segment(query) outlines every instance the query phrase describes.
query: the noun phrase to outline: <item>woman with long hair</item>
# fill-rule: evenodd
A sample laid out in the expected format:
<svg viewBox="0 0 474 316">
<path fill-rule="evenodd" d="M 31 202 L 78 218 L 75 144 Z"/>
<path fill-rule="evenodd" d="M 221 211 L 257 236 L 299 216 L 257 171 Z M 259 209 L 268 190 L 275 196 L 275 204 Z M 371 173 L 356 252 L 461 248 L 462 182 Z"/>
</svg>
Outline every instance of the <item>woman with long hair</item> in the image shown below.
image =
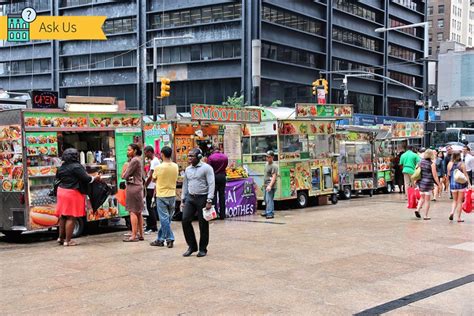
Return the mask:
<svg viewBox="0 0 474 316">
<path fill-rule="evenodd" d="M 135 242 L 139 240 L 144 240 L 142 212 L 144 208 L 144 187 L 143 164 L 141 156 L 142 152 L 140 148 L 137 144 L 129 144 L 127 151 L 127 155 L 129 159 L 129 163 L 125 165 L 122 173 L 122 177 L 126 183 L 126 208 L 130 215 L 130 219 L 132 230 L 130 237 L 123 240 L 125 242 Z"/>
<path fill-rule="evenodd" d="M 425 213 L 423 219 L 428 220 L 432 219 L 428 215 L 430 207 L 430 200 L 432 191 L 435 183 L 440 186 L 439 180 L 437 175 L 436 166 L 434 162 L 435 156 L 434 152 L 428 148 L 424 153 L 421 161 L 420 162 L 421 174 L 421 178 L 418 183 L 420 192 L 421 194 L 421 198 L 418 204 L 415 214 L 417 218 L 421 218 L 420 212 L 423 206 L 426 205 Z"/>
<path fill-rule="evenodd" d="M 77 246 L 76 242 L 71 240 L 76 220 L 76 218 L 85 216 L 85 195 L 88 183 L 100 180 L 100 176 L 93 177 L 87 174 L 86 170 L 79 162 L 79 154 L 77 150 L 73 148 L 69 148 L 64 151 L 62 158 L 63 163 L 57 172 L 56 177 L 59 182 L 57 190 L 57 200 L 56 213 L 59 218 L 59 234 L 58 243 L 67 246 Z"/>
<path fill-rule="evenodd" d="M 434 193 L 433 201 L 436 201 L 436 198 L 441 198 L 441 194 L 443 190 L 444 176 L 445 178 L 446 172 L 444 166 L 444 157 L 443 152 L 439 151 L 435 160 L 437 175 L 440 185 L 441 186 L 435 186 Z"/>
<path fill-rule="evenodd" d="M 454 152 L 452 155 L 451 160 L 448 164 L 447 168 L 448 172 L 448 176 L 450 180 L 450 189 L 452 193 L 453 197 L 451 212 L 449 218 L 450 221 L 452 221 L 454 217 L 456 211 L 458 211 L 457 222 L 465 222 L 461 218 L 462 210 L 462 206 L 464 194 L 464 190 L 471 185 L 466 171 L 466 166 L 461 160 L 461 154 L 458 152 Z M 466 183 L 462 183 L 456 182 L 455 175 L 454 177 L 455 170 L 461 171 L 467 179 Z"/>
</svg>

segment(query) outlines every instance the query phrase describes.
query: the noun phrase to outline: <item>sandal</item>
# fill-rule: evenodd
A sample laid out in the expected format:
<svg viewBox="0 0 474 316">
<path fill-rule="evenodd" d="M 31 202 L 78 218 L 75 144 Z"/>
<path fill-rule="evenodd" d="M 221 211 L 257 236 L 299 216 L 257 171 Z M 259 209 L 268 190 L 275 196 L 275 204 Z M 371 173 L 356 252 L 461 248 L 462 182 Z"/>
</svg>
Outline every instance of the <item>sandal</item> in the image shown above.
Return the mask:
<svg viewBox="0 0 474 316">
<path fill-rule="evenodd" d="M 419 212 L 420 211 L 416 211 L 414 212 L 416 217 L 419 218 L 421 218 L 421 216 Z"/>
<path fill-rule="evenodd" d="M 456 221 L 459 223 L 461 223 L 465 221 L 461 219 Z"/>
<path fill-rule="evenodd" d="M 63 245 L 64 244 L 64 240 L 60 238 L 59 239 L 58 237 L 57 242 L 59 245 Z"/>
<path fill-rule="evenodd" d="M 429 217 L 424 217 L 423 220 L 431 220 L 431 218 Z"/>
<path fill-rule="evenodd" d="M 139 241 L 136 237 L 135 239 L 127 238 L 128 239 L 123 239 L 123 242 L 138 242 Z"/>
<path fill-rule="evenodd" d="M 140 241 L 144 241 L 145 240 L 143 236 L 139 236 L 138 239 Z"/>
<path fill-rule="evenodd" d="M 454 214 L 450 214 L 449 219 L 451 222 L 453 219 Z"/>
<path fill-rule="evenodd" d="M 69 241 L 71 242 L 64 242 L 64 244 L 62 244 L 66 247 L 71 246 L 76 246 L 79 244 L 74 241 Z"/>
</svg>

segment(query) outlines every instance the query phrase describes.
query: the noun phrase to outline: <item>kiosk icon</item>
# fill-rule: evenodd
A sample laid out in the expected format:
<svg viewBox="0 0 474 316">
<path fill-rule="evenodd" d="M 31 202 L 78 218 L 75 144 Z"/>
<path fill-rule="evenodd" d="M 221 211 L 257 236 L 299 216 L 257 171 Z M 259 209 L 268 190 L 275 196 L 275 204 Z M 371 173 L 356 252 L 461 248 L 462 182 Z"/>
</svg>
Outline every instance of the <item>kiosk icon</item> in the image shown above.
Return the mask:
<svg viewBox="0 0 474 316">
<path fill-rule="evenodd" d="M 30 24 L 23 19 L 21 14 L 15 14 L 13 15 L 8 15 L 7 22 L 7 42 L 30 42 Z"/>
</svg>

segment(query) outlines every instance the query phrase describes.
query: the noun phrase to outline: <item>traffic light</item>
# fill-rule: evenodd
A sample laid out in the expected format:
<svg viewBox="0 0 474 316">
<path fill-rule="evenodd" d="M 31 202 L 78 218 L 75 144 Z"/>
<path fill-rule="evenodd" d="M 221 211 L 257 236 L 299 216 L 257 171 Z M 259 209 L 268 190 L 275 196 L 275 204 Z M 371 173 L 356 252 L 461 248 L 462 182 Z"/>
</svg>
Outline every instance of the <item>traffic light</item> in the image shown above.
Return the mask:
<svg viewBox="0 0 474 316">
<path fill-rule="evenodd" d="M 322 85 L 324 88 L 326 94 L 328 94 L 328 81 L 325 79 L 321 79 L 322 83 Z"/>
<path fill-rule="evenodd" d="M 312 94 L 316 96 L 317 94 L 317 87 L 320 86 L 320 80 L 315 80 L 317 81 L 312 82 Z"/>
<path fill-rule="evenodd" d="M 170 96 L 170 82 L 171 82 L 169 78 L 162 77 L 161 80 L 161 89 L 160 96 L 161 98 L 165 98 Z"/>
</svg>

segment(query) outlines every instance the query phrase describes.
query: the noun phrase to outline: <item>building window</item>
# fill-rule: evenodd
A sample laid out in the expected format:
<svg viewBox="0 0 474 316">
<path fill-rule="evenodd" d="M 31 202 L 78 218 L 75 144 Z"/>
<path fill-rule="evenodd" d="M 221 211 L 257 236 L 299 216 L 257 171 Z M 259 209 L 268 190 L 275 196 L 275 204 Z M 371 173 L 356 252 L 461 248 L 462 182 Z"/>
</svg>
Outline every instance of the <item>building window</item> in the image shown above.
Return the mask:
<svg viewBox="0 0 474 316">
<path fill-rule="evenodd" d="M 360 47 L 370 50 L 375 51 L 380 51 L 381 46 L 379 41 L 360 34 L 337 27 L 333 27 L 333 30 L 332 34 L 333 40 L 339 41 Z"/>
<path fill-rule="evenodd" d="M 438 14 L 444 14 L 445 12 L 445 6 L 443 5 L 438 5 Z"/>
<path fill-rule="evenodd" d="M 395 27 L 409 25 L 410 23 L 403 22 L 392 18 L 389 18 L 389 21 L 390 27 Z M 403 29 L 400 29 L 399 31 L 415 36 L 417 35 L 417 28 L 407 28 Z M 432 21 L 428 21 L 430 27 L 432 27 Z"/>
<path fill-rule="evenodd" d="M 389 77 L 397 81 L 405 84 L 412 87 L 417 87 L 417 82 L 415 76 L 408 75 L 396 72 L 390 71 L 389 73 Z"/>
<path fill-rule="evenodd" d="M 432 28 L 433 26 L 433 22 L 434 21 L 430 20 L 428 22 L 428 27 Z"/>
<path fill-rule="evenodd" d="M 324 65 L 323 63 L 323 59 L 320 55 L 306 51 L 286 46 L 267 43 L 262 43 L 262 58 L 275 60 L 283 62 L 306 66 L 313 68 L 318 68 L 322 69 Z"/>
<path fill-rule="evenodd" d="M 103 30 L 106 35 L 118 34 L 120 33 L 135 32 L 137 23 L 136 21 L 136 17 L 126 17 L 128 18 L 123 18 L 110 20 L 106 20 L 103 26 Z"/>
<path fill-rule="evenodd" d="M 433 15 L 433 8 L 434 7 L 430 6 L 428 8 L 428 15 Z"/>
<path fill-rule="evenodd" d="M 49 73 L 51 70 L 51 63 L 50 59 L 38 59 L 34 60 L 30 60 L 16 61 L 6 62 L 0 63 L 0 75 L 29 75 L 34 74 Z"/>
<path fill-rule="evenodd" d="M 377 16 L 375 11 L 366 8 L 362 6 L 357 2 L 359 1 L 351 0 L 336 0 L 335 3 L 335 7 L 338 9 L 365 19 L 373 21 L 378 21 Z"/>
<path fill-rule="evenodd" d="M 444 26 L 444 19 L 438 19 L 437 22 L 437 24 L 439 28 L 443 28 Z"/>
<path fill-rule="evenodd" d="M 344 60 L 335 58 L 333 60 L 333 67 L 335 71 L 346 70 L 357 71 L 361 71 L 373 73 L 375 72 L 373 67 L 369 66 L 368 66 L 354 62 Z"/>
<path fill-rule="evenodd" d="M 232 20 L 241 18 L 241 4 L 228 4 L 224 5 L 217 5 L 188 10 L 190 9 L 161 13 L 155 13 L 150 15 L 148 19 L 148 24 L 150 29 L 158 29 L 164 27 L 179 27 L 200 24 Z"/>
<path fill-rule="evenodd" d="M 122 67 L 135 66 L 136 64 L 136 54 L 135 50 L 130 52 L 126 52 L 106 53 L 86 55 L 64 57 L 61 59 L 61 63 L 62 71 L 72 71 L 93 69 L 114 68 Z"/>
<path fill-rule="evenodd" d="M 443 41 L 443 33 L 441 32 L 439 33 L 437 33 L 437 41 L 439 42 Z"/>
<path fill-rule="evenodd" d="M 294 29 L 315 34 L 322 35 L 323 31 L 323 27 L 321 22 L 312 19 L 308 17 L 282 10 L 283 9 L 278 9 L 264 5 L 262 12 L 262 20 L 269 22 L 274 23 L 288 27 Z"/>
<path fill-rule="evenodd" d="M 395 57 L 411 61 L 416 61 L 417 57 L 417 53 L 403 47 L 393 44 L 389 44 L 388 52 L 389 56 Z"/>
</svg>

